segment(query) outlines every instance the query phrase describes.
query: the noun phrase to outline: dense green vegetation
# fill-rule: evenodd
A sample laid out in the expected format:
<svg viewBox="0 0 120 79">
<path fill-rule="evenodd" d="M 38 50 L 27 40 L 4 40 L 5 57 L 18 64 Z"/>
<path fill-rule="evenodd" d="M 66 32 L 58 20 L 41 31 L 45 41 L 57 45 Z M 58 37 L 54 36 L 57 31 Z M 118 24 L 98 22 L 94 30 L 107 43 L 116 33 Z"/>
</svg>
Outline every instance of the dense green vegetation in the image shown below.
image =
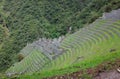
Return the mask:
<svg viewBox="0 0 120 79">
<path fill-rule="evenodd" d="M 102 15 L 103 12 L 110 11 L 113 9 L 115 9 L 120 8 L 120 0 L 58 0 L 18 0 L 0 0 L 0 71 L 2 71 L 6 69 L 11 66 L 11 65 L 17 61 L 17 55 L 23 47 L 25 47 L 27 43 L 34 42 L 32 41 L 36 40 L 41 37 L 51 38 L 55 38 L 68 33 L 72 33 L 76 31 L 77 31 L 78 28 L 81 28 L 86 24 L 92 23 L 95 19 Z M 71 26 L 72 30 L 68 31 Z"/>
</svg>

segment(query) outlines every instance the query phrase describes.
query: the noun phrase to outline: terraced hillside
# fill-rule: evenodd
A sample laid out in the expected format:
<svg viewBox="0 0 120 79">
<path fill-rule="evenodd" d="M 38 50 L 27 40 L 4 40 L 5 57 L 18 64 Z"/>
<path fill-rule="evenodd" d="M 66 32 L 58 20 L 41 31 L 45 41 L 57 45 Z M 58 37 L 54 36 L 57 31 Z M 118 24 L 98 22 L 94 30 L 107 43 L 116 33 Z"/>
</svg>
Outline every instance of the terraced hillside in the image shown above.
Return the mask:
<svg viewBox="0 0 120 79">
<path fill-rule="evenodd" d="M 96 21 L 88 27 L 84 28 L 77 32 L 69 36 L 62 42 L 61 46 L 64 50 L 68 51 L 64 53 L 55 60 L 53 60 L 49 65 L 48 63 L 48 67 L 44 68 L 48 70 L 50 69 L 51 70 L 64 68 L 75 64 L 81 64 L 78 66 L 82 66 L 85 67 L 85 65 L 90 64 L 90 61 L 97 61 L 100 57 L 112 55 L 111 54 L 110 52 L 115 51 L 119 51 L 120 49 L 120 43 L 118 43 L 120 39 L 120 21 L 108 20 L 100 20 L 100 19 Z M 103 59 L 97 62 L 99 63 L 103 61 L 105 60 Z M 51 68 L 48 68 L 49 67 Z"/>
<path fill-rule="evenodd" d="M 64 36 L 62 36 L 57 39 L 51 39 L 41 38 L 37 41 L 36 41 L 31 44 L 27 44 L 27 45 L 23 50 L 22 49 L 18 55 L 18 59 L 20 62 L 14 64 L 11 68 L 7 70 L 8 75 L 17 74 L 16 73 L 18 74 L 29 73 L 27 74 L 32 73 L 33 73 L 37 71 L 41 71 L 44 66 L 50 62 L 55 59 L 61 54 L 62 54 L 63 50 L 60 48 L 60 44 L 61 42 L 64 38 Z M 34 66 L 30 66 L 32 65 L 34 64 Z M 19 69 L 18 67 L 19 65 Z M 9 73 L 10 71 L 10 74 Z"/>
<path fill-rule="evenodd" d="M 34 79 L 38 78 L 39 79 L 47 77 L 49 77 L 62 74 L 74 72 L 82 69 L 83 70 L 87 68 L 90 68 L 95 67 L 100 64 L 106 61 L 111 61 L 115 60 L 120 57 L 120 18 L 119 14 L 120 12 L 120 8 L 119 10 L 115 10 L 110 13 L 105 13 L 103 17 L 96 20 L 96 21 L 89 25 L 70 35 L 68 35 L 64 38 L 65 37 L 61 37 L 57 39 L 49 39 L 41 38 L 37 41 L 33 42 L 32 44 L 28 44 L 19 54 L 19 62 L 17 62 L 6 71 L 6 75 L 10 77 L 12 76 L 19 75 L 23 75 L 19 77 L 21 78 L 19 79 Z"/>
<path fill-rule="evenodd" d="M 0 0 L 0 15 L 2 16 L 2 20 L 0 16 L 0 21 L 2 21 L 2 27 L 1 25 L 0 28 L 0 39 L 4 40 L 0 46 L 0 73 L 4 72 L 5 71 L 9 68 L 15 63 L 17 62 L 19 63 L 17 59 L 17 54 L 29 43 L 31 43 L 39 39 L 40 38 L 45 38 L 50 39 L 57 38 L 62 35 L 70 34 L 75 32 L 79 29 L 83 27 L 85 26 L 83 25 L 89 24 L 96 20 L 97 18 L 101 16 L 103 12 L 107 12 L 120 8 L 120 0 L 58 0 L 60 1 L 52 0 L 18 0 Z M 51 52 L 49 53 L 47 57 L 53 59 L 54 54 L 56 54 L 57 53 L 52 51 L 56 51 L 59 52 L 56 49 L 56 47 L 53 48 L 55 49 L 51 48 L 54 50 L 46 51 L 46 49 L 45 49 L 42 51 L 40 50 L 41 52 L 47 55 L 46 52 Z M 21 61 L 21 59 L 26 58 L 22 55 L 19 55 L 19 61 Z M 3 27 L 4 25 L 5 27 L 4 29 L 5 31 L 4 34 L 3 34 L 1 34 Z M 7 35 L 7 39 L 4 35 L 5 34 Z M 32 51 L 28 49 L 27 52 Z M 3 38 L 3 37 L 5 37 L 5 41 Z"/>
<path fill-rule="evenodd" d="M 101 63 L 106 60 L 110 60 L 115 59 L 118 57 L 120 57 L 120 52 L 119 54 L 120 48 L 120 41 L 119 43 L 120 37 L 120 21 L 118 20 L 107 20 L 99 19 L 95 21 L 95 22 L 73 34 L 65 38 L 62 42 L 60 46 L 60 48 L 64 49 L 65 51 L 55 59 L 51 60 L 44 54 L 39 50 L 35 49 L 31 51 L 33 52 L 31 53 L 21 61 L 17 63 L 6 71 L 7 75 L 12 76 L 10 75 L 17 74 L 31 74 L 35 72 L 41 72 L 54 70 L 64 68 L 66 68 L 70 66 L 77 66 L 81 68 L 84 68 L 93 67 L 100 63 Z M 112 53 L 115 52 L 117 53 Z M 78 69 L 74 70 L 75 71 Z M 69 70 L 68 72 L 70 72 Z"/>
</svg>

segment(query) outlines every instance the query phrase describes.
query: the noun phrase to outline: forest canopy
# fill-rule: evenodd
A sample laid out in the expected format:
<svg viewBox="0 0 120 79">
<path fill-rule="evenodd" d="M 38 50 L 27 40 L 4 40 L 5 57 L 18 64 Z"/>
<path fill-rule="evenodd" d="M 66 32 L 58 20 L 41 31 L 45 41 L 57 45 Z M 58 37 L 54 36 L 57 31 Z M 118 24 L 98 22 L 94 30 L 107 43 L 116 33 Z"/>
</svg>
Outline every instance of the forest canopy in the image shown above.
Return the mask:
<svg viewBox="0 0 120 79">
<path fill-rule="evenodd" d="M 0 8 L 0 53 L 0 71 L 4 70 L 9 67 L 15 62 L 18 61 L 16 57 L 16 56 L 20 51 L 23 47 L 25 47 L 27 43 L 30 43 L 42 37 L 49 38 L 56 38 L 62 35 L 65 35 L 69 33 L 73 33 L 74 32 L 83 27 L 84 27 L 84 25 L 91 23 L 101 16 L 103 12 L 108 12 L 114 9 L 120 8 L 120 0 L 0 0 L 0 6 L 3 8 Z M 71 28 L 71 31 L 69 32 L 69 28 Z"/>
</svg>

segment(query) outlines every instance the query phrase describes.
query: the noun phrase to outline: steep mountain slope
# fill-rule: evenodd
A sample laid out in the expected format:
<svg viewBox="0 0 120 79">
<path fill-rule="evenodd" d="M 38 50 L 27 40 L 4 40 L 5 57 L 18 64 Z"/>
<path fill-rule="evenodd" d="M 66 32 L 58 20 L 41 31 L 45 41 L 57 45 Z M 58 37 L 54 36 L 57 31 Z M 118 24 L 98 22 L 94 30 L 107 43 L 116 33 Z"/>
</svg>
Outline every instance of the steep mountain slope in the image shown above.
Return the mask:
<svg viewBox="0 0 120 79">
<path fill-rule="evenodd" d="M 27 45 L 27 43 L 33 42 L 35 40 L 41 37 L 52 38 L 58 37 L 59 36 L 67 34 L 65 33 L 70 33 L 74 32 L 79 28 L 83 27 L 84 24 L 93 22 L 94 20 L 100 16 L 103 12 L 108 11 L 112 11 L 110 10 L 119 8 L 120 1 L 118 0 L 99 0 L 101 1 L 95 0 L 72 0 L 64 0 L 60 1 L 52 0 L 53 1 L 45 0 L 19 0 L 21 1 L 15 0 L 1 0 L 4 1 L 3 7 L 2 7 L 6 14 L 5 23 L 10 32 L 10 36 L 9 40 L 6 40 L 3 45 L 2 50 L 0 50 L 2 52 L 7 55 L 1 59 L 5 59 L 9 63 L 3 64 L 1 64 L 5 62 L 1 62 L 0 66 L 4 66 L 6 68 L 11 65 L 18 60 L 16 58 L 16 53 L 19 53 L 21 49 Z M 6 54 L 11 54 L 11 58 Z M 6 59 L 4 58 L 8 58 L 10 59 Z M 1 70 L 3 69 L 5 68 L 1 68 Z"/>
<path fill-rule="evenodd" d="M 3 50 L 4 42 L 8 40 L 10 35 L 8 28 L 7 29 L 6 24 L 5 17 L 6 19 L 8 15 L 7 14 L 3 9 L 4 3 L 5 0 L 0 0 L 0 69 L 1 71 L 4 70 L 5 66 L 4 68 L 5 64 L 9 63 L 6 61 L 6 57 L 9 55 L 5 53 L 2 51 Z M 8 60 L 9 60 L 9 59 L 8 58 Z"/>
<path fill-rule="evenodd" d="M 6 73 L 10 76 L 16 74 L 33 74 L 34 72 L 38 72 L 40 73 L 36 74 L 38 76 L 31 75 L 33 76 L 26 76 L 24 77 L 32 79 L 35 78 L 41 78 L 49 76 L 74 72 L 79 70 L 93 67 L 97 66 L 97 65 L 106 61 L 111 61 L 116 59 L 120 57 L 120 42 L 119 44 L 120 36 L 120 20 L 116 19 L 115 18 L 113 14 L 118 13 L 118 17 L 117 18 L 119 17 L 119 11 L 120 13 L 119 9 L 118 11 L 114 11 L 110 14 L 114 17 L 111 20 L 110 18 L 112 17 L 108 16 L 104 16 L 104 19 L 98 19 L 94 22 L 88 26 L 87 26 L 72 34 L 66 37 L 62 42 L 60 46 L 63 50 L 66 50 L 56 57 L 56 58 L 51 60 L 47 57 L 44 56 L 46 56 L 45 52 L 40 52 L 41 50 L 34 49 L 32 53 L 31 53 L 21 61 L 17 63 L 9 69 L 8 69 Z M 115 16 L 117 16 L 116 14 Z M 22 78 L 24 78 L 23 76 Z"/>
<path fill-rule="evenodd" d="M 61 35 L 65 35 L 68 33 L 72 33 L 81 28 L 86 24 L 92 23 L 93 21 L 99 17 L 102 13 L 108 11 L 106 12 L 113 10 L 111 9 L 116 9 L 120 7 L 120 0 L 64 0 L 60 1 L 56 0 L 19 0 L 0 0 L 0 7 L 1 5 L 0 12 L 4 21 L 2 25 L 6 31 L 3 33 L 7 34 L 8 34 L 8 38 L 5 37 L 4 34 L 2 34 L 0 38 L 5 38 L 5 39 L 0 47 L 0 71 L 2 71 L 10 67 L 13 63 L 18 62 L 17 55 L 27 44 L 32 42 L 40 38 L 41 37 L 51 38 L 55 38 L 61 36 Z M 0 33 L 4 30 L 0 31 Z"/>
</svg>

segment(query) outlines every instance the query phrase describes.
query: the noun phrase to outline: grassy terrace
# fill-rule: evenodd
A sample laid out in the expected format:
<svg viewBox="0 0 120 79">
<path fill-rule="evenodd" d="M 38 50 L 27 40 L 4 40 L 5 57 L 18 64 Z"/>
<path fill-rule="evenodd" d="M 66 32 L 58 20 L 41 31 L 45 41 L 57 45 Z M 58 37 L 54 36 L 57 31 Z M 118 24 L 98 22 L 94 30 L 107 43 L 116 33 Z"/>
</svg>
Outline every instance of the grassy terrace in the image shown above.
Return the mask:
<svg viewBox="0 0 120 79">
<path fill-rule="evenodd" d="M 49 59 L 45 57 L 42 53 L 39 53 L 41 52 L 37 50 L 33 50 L 31 54 L 29 56 L 25 57 L 25 59 L 20 62 L 15 64 L 15 65 L 10 67 L 6 72 L 6 73 L 8 72 L 15 73 L 13 72 L 21 73 L 19 72 L 24 73 L 28 74 L 29 73 L 30 74 L 39 70 L 41 70 L 42 66 L 44 66 L 45 63 L 49 61 Z"/>
<path fill-rule="evenodd" d="M 18 72 L 25 71 L 27 75 L 23 75 L 18 78 L 19 79 L 39 79 L 47 77 L 49 77 L 57 75 L 67 74 L 80 70 L 84 70 L 87 68 L 91 68 L 95 67 L 100 64 L 107 61 L 113 61 L 120 57 L 120 41 L 119 43 L 120 37 L 120 21 L 108 20 L 101 20 L 99 19 L 93 23 L 87 27 L 86 27 L 75 33 L 69 36 L 62 42 L 61 47 L 65 49 L 67 51 L 54 60 L 50 61 L 49 59 L 45 58 L 46 57 L 39 52 L 35 50 L 23 60 L 19 63 L 18 63 L 13 67 L 9 68 L 7 72 L 12 72 L 10 71 Z M 32 74 L 33 75 L 28 75 L 28 74 Z M 47 64 L 44 63 L 48 62 L 47 63 Z M 27 71 L 24 70 L 26 69 Z"/>
</svg>

